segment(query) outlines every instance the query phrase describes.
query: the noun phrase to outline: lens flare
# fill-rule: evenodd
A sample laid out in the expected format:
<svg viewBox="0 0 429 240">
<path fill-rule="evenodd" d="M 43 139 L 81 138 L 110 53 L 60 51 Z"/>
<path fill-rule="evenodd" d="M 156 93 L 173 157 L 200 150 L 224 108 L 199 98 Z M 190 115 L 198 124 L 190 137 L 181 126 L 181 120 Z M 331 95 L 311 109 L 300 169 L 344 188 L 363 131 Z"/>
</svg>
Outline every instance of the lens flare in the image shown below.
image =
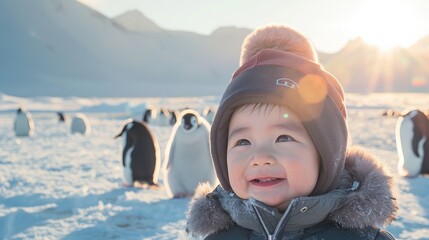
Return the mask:
<svg viewBox="0 0 429 240">
<path fill-rule="evenodd" d="M 416 77 L 412 79 L 412 86 L 415 87 L 422 87 L 427 85 L 427 79 L 426 79 L 423 77 Z"/>
<path fill-rule="evenodd" d="M 299 91 L 298 89 L 300 95 L 306 102 L 311 104 L 320 102 L 324 100 L 327 95 L 327 88 L 326 83 L 323 78 L 317 75 L 311 74 L 306 74 L 300 81 L 300 86 Z"/>
</svg>

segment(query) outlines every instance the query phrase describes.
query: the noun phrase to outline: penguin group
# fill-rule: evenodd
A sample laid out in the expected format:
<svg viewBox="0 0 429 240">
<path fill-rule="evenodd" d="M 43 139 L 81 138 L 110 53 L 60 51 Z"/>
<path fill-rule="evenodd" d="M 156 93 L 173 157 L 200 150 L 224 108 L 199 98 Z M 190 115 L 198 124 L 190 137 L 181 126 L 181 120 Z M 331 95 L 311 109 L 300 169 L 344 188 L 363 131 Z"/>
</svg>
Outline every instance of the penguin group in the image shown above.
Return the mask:
<svg viewBox="0 0 429 240">
<path fill-rule="evenodd" d="M 140 120 L 130 118 L 125 120 L 114 138 L 122 138 L 122 149 L 121 153 L 123 173 L 123 186 L 150 189 L 164 189 L 167 195 L 172 198 L 192 197 L 194 190 L 199 183 L 208 182 L 212 185 L 218 185 L 218 180 L 211 159 L 209 144 L 210 125 L 215 113 L 215 108 L 208 107 L 199 112 L 189 108 L 185 108 L 174 110 L 163 108 L 158 109 L 153 106 L 148 106 L 144 111 Z M 63 124 L 69 121 L 71 134 L 89 135 L 91 131 L 91 124 L 89 119 L 84 113 L 76 113 L 69 118 L 62 112 L 56 112 L 58 123 Z M 16 137 L 31 136 L 35 133 L 35 125 L 31 113 L 22 107 L 17 109 L 14 127 Z M 169 139 L 164 150 L 164 158 L 161 162 L 161 151 L 153 130 L 153 128 L 171 127 Z M 162 172 L 163 186 L 159 185 L 159 176 Z"/>
<path fill-rule="evenodd" d="M 214 114 L 214 110 L 200 112 L 187 108 L 176 110 L 169 110 L 162 108 L 158 110 L 153 106 L 148 106 L 143 112 L 141 120 L 135 119 L 131 119 L 125 120 L 120 128 L 116 138 L 122 137 L 122 150 L 121 154 L 122 158 L 124 186 L 147 188 L 151 189 L 156 188 L 163 188 L 169 197 L 174 198 L 190 197 L 194 194 L 194 190 L 200 182 L 208 182 L 213 185 L 218 183 L 215 171 L 211 161 L 211 157 L 209 147 L 209 140 L 210 122 L 202 115 L 204 114 L 211 119 L 213 116 L 208 114 Z M 167 126 L 172 127 L 171 133 L 164 152 L 164 157 L 162 167 L 161 164 L 159 145 L 155 136 L 153 129 Z M 158 184 L 158 173 L 162 173 L 163 183 L 163 187 Z"/>
<path fill-rule="evenodd" d="M 216 108 L 209 106 L 199 112 L 189 108 L 185 108 L 174 110 L 163 108 L 158 109 L 153 106 L 148 106 L 144 111 L 140 120 L 132 119 L 125 120 L 115 138 L 122 137 L 122 150 L 121 154 L 123 170 L 123 186 L 157 189 L 164 188 L 168 196 L 174 198 L 188 197 L 192 196 L 197 185 L 202 182 L 208 182 L 212 185 L 219 184 L 211 160 L 209 141 L 210 126 L 216 112 Z M 406 177 L 415 177 L 421 174 L 429 174 L 429 112 L 413 107 L 400 112 L 390 109 L 380 115 L 397 118 L 395 130 L 396 146 L 398 156 L 397 169 L 400 175 Z M 23 107 L 18 107 L 16 114 L 13 129 L 17 137 L 29 137 L 34 135 L 36 129 L 31 113 Z M 70 130 L 72 134 L 90 135 L 91 130 L 91 124 L 87 116 L 82 113 L 76 113 L 71 117 Z M 161 149 L 152 129 L 160 127 L 171 127 L 171 134 L 164 150 L 164 158 L 161 162 Z M 56 112 L 59 124 L 67 122 L 66 115 L 62 112 Z M 159 184 L 159 177 L 162 172 L 163 186 Z"/>
<path fill-rule="evenodd" d="M 28 110 L 23 107 L 19 107 L 16 112 L 13 129 L 15 136 L 20 137 L 30 137 L 34 135 L 36 130 L 35 124 L 32 115 L 29 110 Z M 74 133 L 78 133 L 86 135 L 90 133 L 91 129 L 91 125 L 88 119 L 85 114 L 81 113 L 77 113 L 72 119 L 71 126 L 70 130 L 72 134 Z M 66 118 L 64 112 L 57 112 L 58 122 L 61 123 L 66 123 Z"/>
</svg>

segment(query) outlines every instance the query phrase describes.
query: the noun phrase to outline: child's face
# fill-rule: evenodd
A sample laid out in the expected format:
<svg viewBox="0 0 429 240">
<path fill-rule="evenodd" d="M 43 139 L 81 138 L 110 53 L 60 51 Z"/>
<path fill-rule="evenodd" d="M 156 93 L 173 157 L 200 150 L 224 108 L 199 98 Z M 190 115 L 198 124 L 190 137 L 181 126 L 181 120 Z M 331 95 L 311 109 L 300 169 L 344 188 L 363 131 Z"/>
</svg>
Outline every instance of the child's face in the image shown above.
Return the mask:
<svg viewBox="0 0 429 240">
<path fill-rule="evenodd" d="M 253 109 L 255 104 L 244 106 L 244 107 L 234 112 L 229 123 L 227 159 L 229 179 L 232 188 L 236 195 L 244 199 L 253 198 L 282 211 L 286 209 L 291 199 L 302 196 L 306 196 L 310 194 L 315 186 L 318 178 L 319 162 L 317 150 L 304 127 L 296 115 L 283 106 L 263 105 L 260 109 Z"/>
</svg>

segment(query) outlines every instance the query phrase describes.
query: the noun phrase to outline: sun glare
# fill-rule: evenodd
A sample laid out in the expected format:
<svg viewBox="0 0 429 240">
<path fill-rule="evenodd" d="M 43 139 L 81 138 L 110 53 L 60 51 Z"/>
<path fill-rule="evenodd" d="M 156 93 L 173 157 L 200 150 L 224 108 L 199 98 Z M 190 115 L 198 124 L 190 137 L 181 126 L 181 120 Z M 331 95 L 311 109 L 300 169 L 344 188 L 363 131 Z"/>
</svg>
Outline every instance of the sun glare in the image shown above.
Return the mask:
<svg viewBox="0 0 429 240">
<path fill-rule="evenodd" d="M 391 1 L 380 0 L 376 1 L 364 1 L 360 9 L 357 9 L 356 15 L 352 17 L 352 21 L 350 27 L 350 31 L 354 34 L 363 38 L 368 43 L 376 46 L 383 50 L 387 50 L 397 46 L 407 47 L 416 42 L 418 37 L 417 35 L 418 29 L 422 23 L 415 14 L 416 12 L 412 5 L 411 5 L 406 1 Z"/>
</svg>

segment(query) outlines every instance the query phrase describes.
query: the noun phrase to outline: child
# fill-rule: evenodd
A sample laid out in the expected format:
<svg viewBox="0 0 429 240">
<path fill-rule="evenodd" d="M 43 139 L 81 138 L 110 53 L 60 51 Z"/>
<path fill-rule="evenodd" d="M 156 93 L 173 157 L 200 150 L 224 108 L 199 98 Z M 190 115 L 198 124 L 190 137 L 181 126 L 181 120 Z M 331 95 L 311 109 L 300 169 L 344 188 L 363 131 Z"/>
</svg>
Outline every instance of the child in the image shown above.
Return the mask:
<svg viewBox="0 0 429 240">
<path fill-rule="evenodd" d="M 224 93 L 211 128 L 211 151 L 214 165 L 221 185 L 214 190 L 209 185 L 200 185 L 197 189 L 188 213 L 187 231 L 193 236 L 210 239 L 395 239 L 387 232 L 377 227 L 391 222 L 396 216 L 397 204 L 393 195 L 392 178 L 388 176 L 378 161 L 363 150 L 349 146 L 343 90 L 338 81 L 318 64 L 317 55 L 308 40 L 299 33 L 285 26 L 268 26 L 255 31 L 247 37 L 243 45 L 240 65 Z"/>
</svg>

